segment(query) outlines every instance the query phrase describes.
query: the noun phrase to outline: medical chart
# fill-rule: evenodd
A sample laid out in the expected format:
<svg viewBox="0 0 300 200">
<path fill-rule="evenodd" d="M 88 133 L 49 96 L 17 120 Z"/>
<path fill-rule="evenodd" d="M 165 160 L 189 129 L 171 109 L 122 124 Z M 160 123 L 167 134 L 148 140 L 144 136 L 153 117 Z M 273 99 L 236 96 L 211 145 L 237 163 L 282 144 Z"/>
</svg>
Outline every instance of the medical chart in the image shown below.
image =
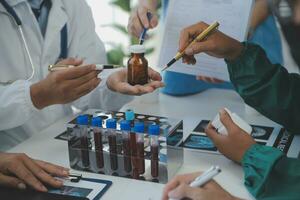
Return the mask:
<svg viewBox="0 0 300 200">
<path fill-rule="evenodd" d="M 251 15 L 253 0 L 247 0 L 190 0 L 186 1 L 180 0 L 171 0 L 169 6 L 167 15 L 165 20 L 164 31 L 161 48 L 159 62 L 159 67 L 164 67 L 175 55 L 178 50 L 179 38 L 181 30 L 186 27 L 201 21 L 205 21 L 208 25 L 212 23 L 217 20 L 220 24 L 219 30 L 240 41 L 244 41 L 247 34 L 247 29 Z M 196 56 L 197 64 L 193 66 L 184 64 L 180 60 L 167 70 L 194 75 L 203 75 L 218 78 L 222 80 L 229 80 L 226 64 L 224 60 L 215 58 L 214 58 L 203 53 Z"/>
</svg>

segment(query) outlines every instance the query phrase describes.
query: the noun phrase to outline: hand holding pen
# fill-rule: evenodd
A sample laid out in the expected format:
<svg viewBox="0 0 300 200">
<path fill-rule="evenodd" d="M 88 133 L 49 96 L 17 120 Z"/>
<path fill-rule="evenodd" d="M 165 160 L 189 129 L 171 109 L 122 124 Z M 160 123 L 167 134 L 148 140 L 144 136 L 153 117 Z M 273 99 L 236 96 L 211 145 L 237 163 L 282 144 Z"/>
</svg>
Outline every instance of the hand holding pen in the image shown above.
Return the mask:
<svg viewBox="0 0 300 200">
<path fill-rule="evenodd" d="M 194 173 L 182 175 L 177 176 L 172 180 L 165 186 L 162 199 L 165 200 L 169 200 L 169 198 L 177 199 L 181 199 L 188 198 L 194 200 L 237 200 L 237 198 L 231 195 L 227 192 L 211 178 L 215 176 L 220 173 L 220 168 L 216 167 L 212 167 L 204 173 Z"/>
<path fill-rule="evenodd" d="M 183 35 L 182 33 L 185 33 L 185 28 L 184 30 L 181 34 L 180 39 L 180 49 L 174 57 L 174 58 L 170 60 L 171 61 L 167 63 L 167 65 L 161 70 L 164 71 L 170 67 L 177 61 L 186 55 L 186 53 L 191 51 L 198 42 L 204 42 L 212 33 L 216 31 L 219 26 L 219 22 L 215 22 L 209 26 L 208 25 L 204 27 L 198 29 L 197 32 L 192 35 Z M 182 40 L 184 40 L 184 44 L 182 44 Z M 190 64 L 194 64 L 196 63 L 192 63 Z"/>
<path fill-rule="evenodd" d="M 138 38 L 141 36 L 142 32 L 146 29 L 151 29 L 155 28 L 158 24 L 158 17 L 155 13 L 155 11 L 151 10 L 143 5 L 139 5 L 131 14 L 128 25 L 127 29 L 128 29 L 129 34 Z M 149 15 L 148 13 L 152 14 L 149 20 Z"/>
<path fill-rule="evenodd" d="M 209 25 L 203 22 L 200 22 L 185 28 L 181 32 L 179 42 L 179 52 L 183 52 L 183 62 L 189 64 L 195 64 L 196 60 L 194 56 L 197 54 L 204 53 L 217 58 L 223 58 L 229 60 L 235 60 L 242 52 L 244 47 L 243 47 L 242 43 L 226 35 L 220 31 L 215 30 L 215 31 L 203 40 L 198 40 L 190 45 L 190 41 L 194 39 L 198 35 L 202 33 L 209 28 Z"/>
<path fill-rule="evenodd" d="M 98 74 L 102 71 L 97 71 L 95 65 L 88 65 L 82 66 L 83 62 L 81 59 L 69 58 L 56 63 L 59 65 L 75 66 L 66 70 L 59 70 L 54 73 L 50 73 L 42 80 L 38 82 L 31 85 L 30 90 L 31 98 L 33 103 L 36 108 L 41 109 L 51 105 L 60 104 L 64 104 L 69 103 L 89 93 L 93 90 L 99 85 L 102 80 L 98 78 Z"/>
</svg>

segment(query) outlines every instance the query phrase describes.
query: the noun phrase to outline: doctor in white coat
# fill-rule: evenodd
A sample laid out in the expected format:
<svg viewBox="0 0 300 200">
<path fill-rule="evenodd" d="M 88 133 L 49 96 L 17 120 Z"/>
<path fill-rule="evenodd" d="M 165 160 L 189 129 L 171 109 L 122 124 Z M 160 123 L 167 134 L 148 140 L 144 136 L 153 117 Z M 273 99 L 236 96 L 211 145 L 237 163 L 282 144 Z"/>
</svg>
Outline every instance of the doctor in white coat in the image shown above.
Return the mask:
<svg viewBox="0 0 300 200">
<path fill-rule="evenodd" d="M 156 89 L 163 86 L 160 75 L 150 69 L 149 72 L 152 82 L 145 86 L 131 86 L 126 83 L 126 69 L 115 72 L 107 78 L 97 79 L 99 72 L 95 70 L 95 66 L 85 64 L 96 63 L 101 64 L 106 63 L 105 48 L 95 32 L 95 27 L 90 9 L 84 0 L 0 0 L 0 110 L 0 150 L 6 150 L 39 132 L 63 117 L 73 113 L 72 106 L 82 110 L 88 108 L 101 108 L 109 110 L 117 110 L 132 99 L 131 95 L 139 95 L 151 92 Z M 65 58 L 60 63 L 81 66 L 57 72 L 48 73 L 48 65 L 57 63 L 61 58 Z M 73 58 L 84 58 L 84 62 L 79 59 Z"/>
</svg>

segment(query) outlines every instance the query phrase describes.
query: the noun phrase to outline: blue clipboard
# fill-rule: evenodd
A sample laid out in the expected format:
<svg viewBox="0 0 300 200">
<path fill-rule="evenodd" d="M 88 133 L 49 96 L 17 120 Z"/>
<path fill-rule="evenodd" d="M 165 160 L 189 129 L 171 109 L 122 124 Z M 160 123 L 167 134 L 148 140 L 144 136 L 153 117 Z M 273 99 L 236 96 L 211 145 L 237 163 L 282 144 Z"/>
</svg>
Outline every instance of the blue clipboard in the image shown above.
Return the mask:
<svg viewBox="0 0 300 200">
<path fill-rule="evenodd" d="M 111 186 L 112 185 L 112 181 L 105 180 L 99 179 L 83 178 L 81 178 L 81 180 L 91 182 L 105 184 L 104 190 L 103 188 L 96 196 L 93 200 L 99 200 L 107 191 Z"/>
</svg>

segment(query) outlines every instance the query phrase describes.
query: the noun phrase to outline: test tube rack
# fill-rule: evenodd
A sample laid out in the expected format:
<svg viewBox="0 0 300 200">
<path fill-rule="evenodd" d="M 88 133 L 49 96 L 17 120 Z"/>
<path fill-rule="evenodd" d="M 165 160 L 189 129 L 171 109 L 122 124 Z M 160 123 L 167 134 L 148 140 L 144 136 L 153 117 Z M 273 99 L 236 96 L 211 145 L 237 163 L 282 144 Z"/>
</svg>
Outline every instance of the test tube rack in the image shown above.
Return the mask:
<svg viewBox="0 0 300 200">
<path fill-rule="evenodd" d="M 132 167 L 128 167 L 128 163 L 133 166 L 135 157 L 124 153 L 129 145 L 123 144 L 123 133 L 120 129 L 120 122 L 125 119 L 125 112 L 104 111 L 91 109 L 85 112 L 83 115 L 87 115 L 90 121 L 94 117 L 100 117 L 102 120 L 102 129 L 88 125 L 86 129 L 87 130 L 86 137 L 83 137 L 80 133 L 80 128 L 76 122 L 76 118 L 69 122 L 67 126 L 68 138 L 68 145 L 70 166 L 72 169 L 108 175 L 130 178 L 147 181 L 161 183 L 167 183 L 176 173 L 183 163 L 183 149 L 182 145 L 183 139 L 183 121 L 164 117 L 139 114 L 134 113 L 134 122 L 143 122 L 145 126 L 144 141 L 144 173 L 140 174 L 136 176 L 133 171 Z M 151 153 L 150 138 L 148 134 L 148 126 L 151 124 L 156 124 L 160 126 L 158 160 L 158 177 L 153 177 L 151 174 Z M 105 125 L 107 120 L 113 118 L 117 120 L 117 126 L 114 134 L 116 134 L 116 152 L 114 156 L 110 151 L 109 138 L 110 134 L 107 130 Z M 101 147 L 99 150 L 99 141 L 101 141 Z M 129 133 L 135 134 L 133 130 Z"/>
</svg>

